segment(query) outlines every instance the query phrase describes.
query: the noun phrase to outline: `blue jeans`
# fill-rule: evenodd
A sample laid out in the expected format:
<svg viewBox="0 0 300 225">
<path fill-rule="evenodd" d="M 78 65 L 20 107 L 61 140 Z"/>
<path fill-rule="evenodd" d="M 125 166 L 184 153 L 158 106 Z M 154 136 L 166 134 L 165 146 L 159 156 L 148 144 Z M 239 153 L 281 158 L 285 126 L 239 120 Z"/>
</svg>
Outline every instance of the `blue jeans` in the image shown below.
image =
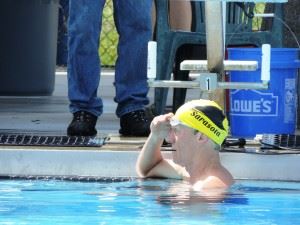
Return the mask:
<svg viewBox="0 0 300 225">
<path fill-rule="evenodd" d="M 147 44 L 151 37 L 151 14 L 152 0 L 113 0 L 114 10 L 114 18 L 117 30 L 119 34 L 118 53 L 118 57 L 115 69 L 115 80 L 114 84 L 116 91 L 116 95 L 114 100 L 118 105 L 115 114 L 119 117 L 129 112 L 142 109 L 149 103 L 147 96 L 148 91 L 147 80 Z M 69 36 L 68 45 L 69 49 L 68 64 L 68 94 L 70 102 L 70 108 L 71 114 L 80 110 L 87 111 L 97 116 L 101 115 L 103 111 L 103 104 L 101 99 L 97 95 L 97 90 L 100 82 L 101 62 L 98 55 L 99 39 L 101 29 L 102 15 L 105 0 L 70 0 L 70 5 L 68 31 Z"/>
</svg>

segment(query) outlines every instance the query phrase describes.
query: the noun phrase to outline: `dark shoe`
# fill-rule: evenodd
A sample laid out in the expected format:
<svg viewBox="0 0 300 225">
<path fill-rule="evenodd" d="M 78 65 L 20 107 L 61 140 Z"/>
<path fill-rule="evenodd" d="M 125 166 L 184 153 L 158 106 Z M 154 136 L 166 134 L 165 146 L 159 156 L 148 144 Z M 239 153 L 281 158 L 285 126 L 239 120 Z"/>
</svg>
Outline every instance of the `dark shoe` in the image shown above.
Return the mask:
<svg viewBox="0 0 300 225">
<path fill-rule="evenodd" d="M 148 136 L 150 133 L 150 127 L 151 119 L 146 117 L 145 111 L 143 110 L 138 110 L 126 114 L 120 117 L 120 124 L 121 128 L 119 131 L 119 133 L 125 136 Z"/>
<path fill-rule="evenodd" d="M 90 113 L 85 111 L 78 111 L 73 114 L 73 119 L 67 129 L 67 134 L 70 136 L 94 136 L 97 134 L 97 130 L 95 128 L 97 120 L 97 117 Z"/>
</svg>

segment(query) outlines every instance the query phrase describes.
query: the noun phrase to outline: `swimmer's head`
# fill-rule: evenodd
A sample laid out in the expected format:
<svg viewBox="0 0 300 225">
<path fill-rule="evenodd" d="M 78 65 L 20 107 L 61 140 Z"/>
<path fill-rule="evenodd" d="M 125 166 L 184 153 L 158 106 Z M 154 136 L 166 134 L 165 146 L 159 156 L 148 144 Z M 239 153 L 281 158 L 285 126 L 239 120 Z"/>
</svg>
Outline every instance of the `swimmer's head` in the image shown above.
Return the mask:
<svg viewBox="0 0 300 225">
<path fill-rule="evenodd" d="M 176 121 L 196 130 L 206 135 L 217 144 L 221 145 L 227 136 L 229 128 L 227 119 L 223 112 L 222 108 L 215 102 L 210 100 L 201 99 L 199 100 L 193 100 L 188 102 L 183 105 L 176 111 L 175 115 L 172 120 L 172 125 L 176 125 Z"/>
</svg>

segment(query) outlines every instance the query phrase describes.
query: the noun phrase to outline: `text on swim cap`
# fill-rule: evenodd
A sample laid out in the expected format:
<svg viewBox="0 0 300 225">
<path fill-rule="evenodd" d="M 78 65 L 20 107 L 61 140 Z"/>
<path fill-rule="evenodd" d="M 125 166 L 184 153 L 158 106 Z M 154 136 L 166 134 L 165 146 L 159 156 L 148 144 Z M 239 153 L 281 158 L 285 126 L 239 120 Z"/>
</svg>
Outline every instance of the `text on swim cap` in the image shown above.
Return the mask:
<svg viewBox="0 0 300 225">
<path fill-rule="evenodd" d="M 200 122 L 202 122 L 202 124 L 217 136 L 219 137 L 221 134 L 221 132 L 217 129 L 219 128 L 217 128 L 203 117 L 200 115 L 195 111 L 194 110 L 191 114 L 191 116 L 195 117 L 194 118 Z"/>
</svg>

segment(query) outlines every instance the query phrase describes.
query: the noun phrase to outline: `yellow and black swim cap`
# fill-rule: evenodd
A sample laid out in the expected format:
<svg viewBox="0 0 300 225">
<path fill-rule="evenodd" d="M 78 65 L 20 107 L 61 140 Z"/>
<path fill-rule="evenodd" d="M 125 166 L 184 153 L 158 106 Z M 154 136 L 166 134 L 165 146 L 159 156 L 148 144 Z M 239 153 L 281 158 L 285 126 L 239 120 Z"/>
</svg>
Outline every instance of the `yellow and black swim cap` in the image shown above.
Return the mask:
<svg viewBox="0 0 300 225">
<path fill-rule="evenodd" d="M 228 121 L 225 116 L 221 107 L 215 102 L 210 100 L 201 99 L 199 100 L 193 100 L 186 103 L 179 108 L 176 112 L 174 117 L 182 123 L 187 126 L 199 131 L 207 136 L 211 139 L 217 144 L 221 145 L 227 136 L 229 128 Z"/>
</svg>

